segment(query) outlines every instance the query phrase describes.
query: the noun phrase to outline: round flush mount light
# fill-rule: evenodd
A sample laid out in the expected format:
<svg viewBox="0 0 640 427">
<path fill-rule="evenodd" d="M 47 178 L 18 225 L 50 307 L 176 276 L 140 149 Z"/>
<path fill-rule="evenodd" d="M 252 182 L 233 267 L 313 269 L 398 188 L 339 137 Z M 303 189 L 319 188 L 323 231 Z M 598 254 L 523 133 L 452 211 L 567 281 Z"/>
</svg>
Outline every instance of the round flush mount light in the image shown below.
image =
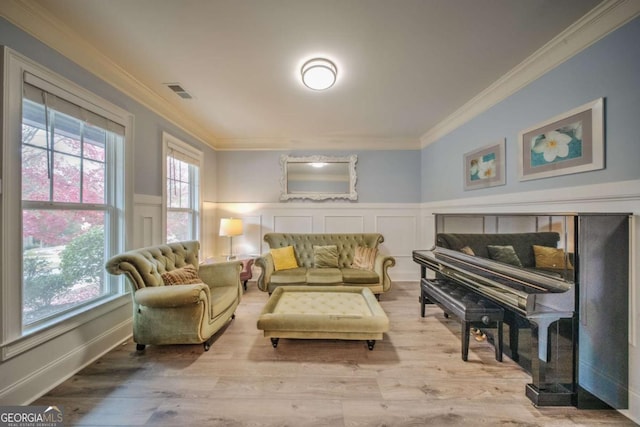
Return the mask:
<svg viewBox="0 0 640 427">
<path fill-rule="evenodd" d="M 301 74 L 304 85 L 313 90 L 325 90 L 333 86 L 336 80 L 337 74 L 337 68 L 333 62 L 323 58 L 314 58 L 304 63 L 301 69 Z"/>
</svg>

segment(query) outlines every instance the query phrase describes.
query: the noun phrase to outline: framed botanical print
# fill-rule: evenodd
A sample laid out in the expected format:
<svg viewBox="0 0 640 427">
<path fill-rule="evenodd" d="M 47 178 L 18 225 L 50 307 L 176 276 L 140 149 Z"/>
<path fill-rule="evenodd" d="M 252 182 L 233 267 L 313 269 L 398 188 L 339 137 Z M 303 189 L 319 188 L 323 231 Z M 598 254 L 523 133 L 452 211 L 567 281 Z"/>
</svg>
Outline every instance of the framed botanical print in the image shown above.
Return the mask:
<svg viewBox="0 0 640 427">
<path fill-rule="evenodd" d="M 604 99 L 600 98 L 520 132 L 519 139 L 519 177 L 521 181 L 603 169 L 604 165 Z"/>
<path fill-rule="evenodd" d="M 496 186 L 505 184 L 505 139 L 464 154 L 464 189 L 469 190 Z"/>
</svg>

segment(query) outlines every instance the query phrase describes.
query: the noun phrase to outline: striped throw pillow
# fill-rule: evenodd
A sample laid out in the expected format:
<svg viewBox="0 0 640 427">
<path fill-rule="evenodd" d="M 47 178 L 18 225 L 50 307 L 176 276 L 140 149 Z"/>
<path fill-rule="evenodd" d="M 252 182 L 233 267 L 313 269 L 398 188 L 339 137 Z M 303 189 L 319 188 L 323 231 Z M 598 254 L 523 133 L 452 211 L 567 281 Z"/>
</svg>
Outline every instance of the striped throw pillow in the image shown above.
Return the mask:
<svg viewBox="0 0 640 427">
<path fill-rule="evenodd" d="M 367 270 L 373 270 L 375 261 L 377 255 L 378 249 L 358 246 L 355 250 L 353 263 L 352 264 L 352 268 L 356 269 Z"/>
</svg>

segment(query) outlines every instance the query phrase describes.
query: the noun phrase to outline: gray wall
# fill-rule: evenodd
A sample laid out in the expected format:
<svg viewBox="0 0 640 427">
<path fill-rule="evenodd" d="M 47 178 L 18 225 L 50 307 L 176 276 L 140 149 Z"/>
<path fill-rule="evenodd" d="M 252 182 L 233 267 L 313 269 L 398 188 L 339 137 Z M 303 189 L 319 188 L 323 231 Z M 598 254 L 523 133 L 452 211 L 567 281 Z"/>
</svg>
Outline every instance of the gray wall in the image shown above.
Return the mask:
<svg viewBox="0 0 640 427">
<path fill-rule="evenodd" d="M 79 66 L 16 27 L 4 19 L 0 17 L 0 44 L 11 48 L 25 56 L 37 62 L 131 113 L 135 115 L 133 140 L 135 161 L 135 193 L 149 195 L 160 196 L 162 192 L 161 172 L 162 168 L 162 132 L 166 131 L 178 138 L 202 150 L 205 154 L 205 162 L 215 162 L 215 151 L 164 119 Z M 205 200 L 215 200 L 215 178 L 212 173 L 208 173 L 205 167 L 205 173 L 209 180 L 205 179 Z"/>
<path fill-rule="evenodd" d="M 218 187 L 218 202 L 278 202 L 280 195 L 280 181 L 281 175 L 280 156 L 286 154 L 294 156 L 324 155 L 335 156 L 343 156 L 354 154 L 358 156 L 356 167 L 357 177 L 356 189 L 358 193 L 358 203 L 418 203 L 420 199 L 420 152 L 416 150 L 400 150 L 396 151 L 297 151 L 293 152 L 277 151 L 218 151 L 216 168 Z"/>
<path fill-rule="evenodd" d="M 640 17 L 631 22 L 570 59 L 495 106 L 424 149 L 422 153 L 421 174 L 422 190 L 421 201 L 425 202 L 521 192 L 636 179 L 640 178 L 640 77 Z M 605 170 L 595 171 L 523 182 L 518 182 L 518 132 L 600 97 L 605 97 Z M 506 185 L 492 188 L 468 191 L 463 191 L 463 154 L 488 144 L 506 137 Z"/>
</svg>

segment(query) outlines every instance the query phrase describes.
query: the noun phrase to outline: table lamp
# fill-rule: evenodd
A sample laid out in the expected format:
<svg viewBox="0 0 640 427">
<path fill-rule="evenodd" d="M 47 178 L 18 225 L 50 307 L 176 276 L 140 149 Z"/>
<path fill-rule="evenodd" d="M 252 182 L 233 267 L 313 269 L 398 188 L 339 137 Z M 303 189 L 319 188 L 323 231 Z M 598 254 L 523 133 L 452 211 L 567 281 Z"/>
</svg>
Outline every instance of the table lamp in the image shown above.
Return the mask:
<svg viewBox="0 0 640 427">
<path fill-rule="evenodd" d="M 234 259 L 232 242 L 233 236 L 238 236 L 243 234 L 243 224 L 242 219 L 238 218 L 221 218 L 220 223 L 219 235 L 229 237 L 229 244 L 230 248 L 228 257 L 226 258 L 229 260 Z"/>
</svg>

